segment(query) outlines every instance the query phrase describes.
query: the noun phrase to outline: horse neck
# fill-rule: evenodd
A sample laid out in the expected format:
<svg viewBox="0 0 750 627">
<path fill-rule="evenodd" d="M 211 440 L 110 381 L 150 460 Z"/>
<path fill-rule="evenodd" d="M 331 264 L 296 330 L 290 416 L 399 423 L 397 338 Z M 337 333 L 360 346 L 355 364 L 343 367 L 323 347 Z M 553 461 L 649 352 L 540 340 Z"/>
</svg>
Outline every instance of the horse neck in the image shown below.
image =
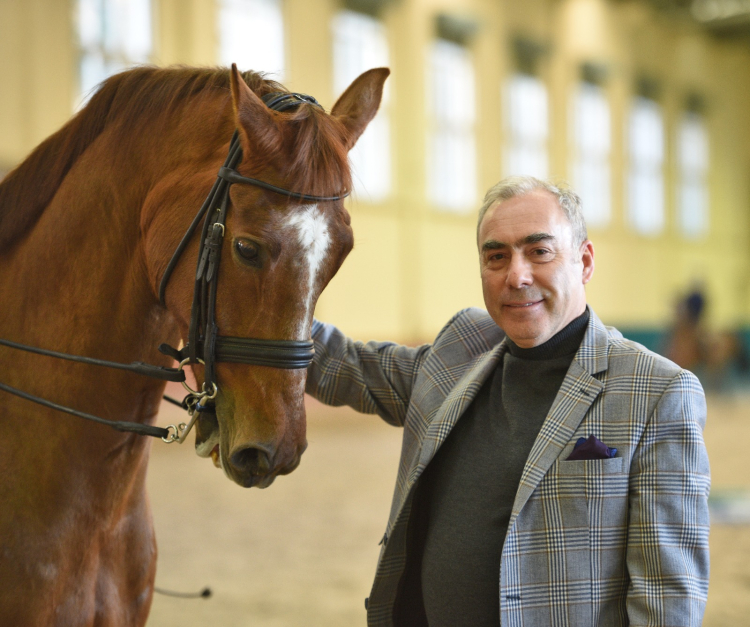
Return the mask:
<svg viewBox="0 0 750 627">
<path fill-rule="evenodd" d="M 33 229 L 0 265 L 0 290 L 5 298 L 0 319 L 0 335 L 37 346 L 116 361 L 166 361 L 155 349 L 163 341 L 177 343 L 178 333 L 173 317 L 158 304 L 146 263 L 142 233 L 142 208 L 149 193 L 179 160 L 208 160 L 211 140 L 218 131 L 203 127 L 195 121 L 207 118 L 196 113 L 188 124 L 182 123 L 165 128 L 144 122 L 143 127 L 132 129 L 126 138 L 106 130 L 75 163 Z M 108 416 L 123 419 L 142 419 L 163 389 L 163 384 L 143 378 L 137 389 L 114 399 Z M 71 396 L 85 392 L 92 380 L 71 378 L 66 384 Z M 192 155 L 187 147 L 193 139 L 196 147 Z M 229 124 L 222 132 L 232 132 Z"/>
</svg>

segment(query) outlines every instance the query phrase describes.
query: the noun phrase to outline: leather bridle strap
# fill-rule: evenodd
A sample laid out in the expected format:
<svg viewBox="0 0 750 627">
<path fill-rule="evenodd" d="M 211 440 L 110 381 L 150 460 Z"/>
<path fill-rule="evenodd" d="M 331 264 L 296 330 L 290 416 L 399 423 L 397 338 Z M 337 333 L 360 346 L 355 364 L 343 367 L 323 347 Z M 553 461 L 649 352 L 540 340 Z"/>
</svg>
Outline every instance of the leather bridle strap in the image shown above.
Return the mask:
<svg viewBox="0 0 750 627">
<path fill-rule="evenodd" d="M 22 391 L 7 385 L 0 383 L 0 389 L 9 393 L 52 409 L 73 415 L 91 421 L 111 427 L 119 431 L 134 433 L 138 435 L 146 435 L 164 439 L 170 437 L 170 430 L 165 428 L 148 425 L 140 423 L 108 420 L 58 404 Z"/>
<path fill-rule="evenodd" d="M 314 347 L 312 341 L 301 341 L 287 340 L 282 342 L 266 340 L 265 341 L 249 338 L 218 336 L 215 342 L 215 357 L 217 362 L 238 363 L 265 366 L 286 369 L 302 369 L 308 367 L 314 356 Z"/>
<path fill-rule="evenodd" d="M 179 369 L 152 365 L 141 362 L 132 362 L 128 364 L 86 357 L 39 348 L 10 341 L 0 338 L 0 344 L 15 349 L 65 360 L 116 369 L 124 370 L 166 381 L 181 382 L 186 380 L 185 373 Z"/>
<path fill-rule="evenodd" d="M 214 204 L 215 200 L 226 188 L 227 182 L 220 178 L 216 179 L 206 199 L 191 223 L 174 252 L 166 268 L 161 280 L 159 290 L 159 300 L 162 305 L 166 307 L 165 298 L 165 294 L 167 285 L 173 271 L 182 255 L 192 238 L 193 234 L 208 210 Z M 239 132 L 235 131 L 230 142 L 230 150 L 224 165 L 225 168 L 234 168 L 239 162 L 241 158 L 241 150 L 239 144 L 236 140 Z"/>
<path fill-rule="evenodd" d="M 289 191 L 257 179 L 242 176 L 235 170 L 223 166 L 219 171 L 218 176 L 230 183 L 238 183 L 260 187 L 278 194 L 284 195 L 294 199 L 313 202 L 330 201 L 335 201 L 348 196 L 349 192 L 347 191 L 338 196 L 326 197 L 310 195 Z"/>
</svg>

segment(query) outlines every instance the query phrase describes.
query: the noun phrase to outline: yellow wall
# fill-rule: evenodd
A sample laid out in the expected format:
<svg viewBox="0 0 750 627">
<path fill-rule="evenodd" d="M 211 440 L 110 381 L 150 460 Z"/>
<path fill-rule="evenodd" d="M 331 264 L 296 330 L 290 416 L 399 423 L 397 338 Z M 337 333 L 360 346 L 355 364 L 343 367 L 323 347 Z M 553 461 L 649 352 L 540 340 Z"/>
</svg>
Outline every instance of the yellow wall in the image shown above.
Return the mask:
<svg viewBox="0 0 750 627">
<path fill-rule="evenodd" d="M 32 148 L 66 121 L 71 113 L 75 84 L 73 78 L 75 51 L 69 0 L 1 0 L 0 5 L 0 117 L 0 169 L 5 170 L 22 159 Z"/>
<path fill-rule="evenodd" d="M 670 322 L 673 299 L 698 277 L 707 283 L 710 321 L 717 329 L 750 325 L 750 223 L 750 49 L 742 44 L 715 40 L 687 21 L 656 12 L 647 3 L 594 0 L 392 0 L 382 17 L 388 29 L 391 61 L 390 104 L 392 127 L 393 193 L 385 203 L 371 204 L 360 199 L 349 201 L 356 238 L 355 250 L 318 304 L 317 316 L 339 324 L 353 336 L 390 338 L 410 342 L 429 340 L 456 309 L 482 303 L 476 258 L 474 214 L 457 216 L 439 212 L 427 201 L 425 164 L 429 119 L 425 62 L 429 43 L 435 35 L 434 18 L 441 11 L 476 17 L 481 26 L 471 44 L 477 79 L 478 197 L 501 177 L 503 140 L 501 85 L 515 67 L 510 42 L 517 33 L 532 37 L 550 46 L 539 73 L 550 90 L 550 173 L 561 178 L 569 177 L 568 104 L 583 61 L 603 63 L 611 70 L 606 87 L 612 114 L 612 222 L 608 228 L 589 232 L 597 251 L 597 271 L 588 291 L 591 303 L 605 322 L 630 327 L 659 328 Z M 73 0 L 3 0 L 0 4 L 0 170 L 8 169 L 70 116 L 75 96 L 77 52 L 72 22 Z M 625 123 L 636 76 L 644 73 L 660 79 L 667 137 L 666 178 L 667 228 L 662 236 L 650 239 L 632 233 L 625 218 L 624 191 L 627 173 Z M 705 96 L 710 137 L 711 233 L 700 241 L 685 241 L 676 229 L 674 130 L 686 93 L 693 91 Z M 287 87 L 315 95 L 327 108 L 333 105 L 330 23 L 339 0 L 286 0 Z M 215 64 L 217 47 L 215 2 L 211 0 L 155 0 L 155 63 Z"/>
<path fill-rule="evenodd" d="M 548 43 L 551 51 L 540 70 L 550 93 L 550 173 L 557 178 L 569 178 L 568 103 L 583 61 L 605 63 L 611 70 L 606 87 L 612 110 L 612 222 L 608 228 L 590 231 L 597 253 L 597 273 L 589 289 L 590 302 L 606 322 L 631 328 L 664 328 L 672 318 L 674 300 L 698 278 L 707 283 L 710 323 L 716 328 L 734 328 L 750 323 L 749 275 L 750 137 L 750 53 L 746 47 L 714 40 L 691 25 L 657 13 L 644 4 L 580 0 L 493 3 L 462 1 L 461 9 L 480 18 L 482 26 L 472 46 L 478 79 L 480 187 L 483 191 L 500 178 L 502 137 L 500 86 L 513 67 L 509 41 L 518 32 Z M 396 101 L 407 91 L 409 108 L 397 105 L 396 135 L 397 189 L 392 203 L 383 208 L 360 204 L 352 208 L 359 247 L 323 298 L 318 315 L 338 322 L 353 334 L 388 336 L 414 341 L 429 339 L 456 309 L 482 303 L 474 245 L 474 215 L 459 217 L 436 212 L 425 199 L 424 147 L 426 143 L 423 60 L 434 13 L 443 9 L 457 10 L 458 4 L 422 1 L 393 6 L 387 21 L 391 31 Z M 660 79 L 668 145 L 665 170 L 667 225 L 664 235 L 652 238 L 637 235 L 626 225 L 624 200 L 627 171 L 625 125 L 635 80 L 640 73 Z M 712 163 L 710 172 L 711 226 L 708 237 L 687 242 L 677 231 L 674 160 L 674 129 L 688 92 L 698 92 L 706 98 Z M 403 249 L 397 274 L 388 275 L 390 266 L 380 262 L 382 241 L 366 237 L 377 219 L 384 228 L 393 228 L 393 237 Z M 378 286 L 363 307 L 346 299 L 355 285 Z M 369 319 L 375 306 L 390 314 L 374 326 Z M 401 311 L 400 325 L 390 327 L 393 310 Z M 394 205 L 399 225 L 389 226 Z"/>
</svg>

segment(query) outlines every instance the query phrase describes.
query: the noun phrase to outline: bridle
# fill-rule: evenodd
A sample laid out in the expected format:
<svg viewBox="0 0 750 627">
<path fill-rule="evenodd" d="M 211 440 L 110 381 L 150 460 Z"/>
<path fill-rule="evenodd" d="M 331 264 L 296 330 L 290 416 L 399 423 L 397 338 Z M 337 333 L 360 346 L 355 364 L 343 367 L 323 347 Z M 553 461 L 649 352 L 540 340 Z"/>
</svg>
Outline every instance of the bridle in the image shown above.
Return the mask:
<svg viewBox="0 0 750 627">
<path fill-rule="evenodd" d="M 171 275 L 201 220 L 204 220 L 201 238 L 202 243 L 198 258 L 187 344 L 180 351 L 162 343 L 159 350 L 176 359 L 182 365 L 200 363 L 204 365 L 204 380 L 201 391 L 191 389 L 183 382 L 189 394 L 185 402 L 193 418 L 184 431 L 186 436 L 199 412 L 209 410 L 218 392 L 214 365 L 219 362 L 251 364 L 286 369 L 301 369 L 309 367 L 314 355 L 314 346 L 312 340 L 276 340 L 221 336 L 215 320 L 218 274 L 229 203 L 229 192 L 232 184 L 253 185 L 293 199 L 312 202 L 336 201 L 348 196 L 348 191 L 336 196 L 316 196 L 290 191 L 257 179 L 241 176 L 236 169 L 242 158 L 239 132 L 235 130 L 230 143 L 229 153 L 208 196 L 173 254 L 160 283 L 159 298 L 164 306 L 166 288 Z M 310 96 L 293 93 L 271 93 L 262 98 L 268 107 L 277 111 L 283 111 L 307 103 L 320 107 L 316 100 Z"/>
<path fill-rule="evenodd" d="M 181 382 L 189 394 L 180 402 L 164 397 L 188 410 L 191 419 L 188 424 L 170 425 L 166 428 L 127 422 L 107 420 L 53 403 L 0 383 L 0 389 L 43 405 L 125 431 L 162 438 L 166 442 L 183 442 L 201 412 L 214 412 L 214 400 L 218 393 L 215 363 L 239 363 L 286 369 L 306 369 L 314 358 L 314 346 L 311 340 L 268 339 L 221 336 L 215 318 L 219 266 L 227 216 L 230 205 L 229 192 L 232 184 L 252 185 L 293 199 L 312 202 L 337 201 L 349 195 L 347 190 L 335 196 L 317 196 L 290 191 L 257 179 L 241 176 L 236 168 L 242 159 L 239 132 L 235 130 L 230 142 L 229 154 L 208 196 L 185 233 L 167 265 L 159 287 L 159 301 L 165 306 L 166 287 L 173 272 L 199 225 L 203 221 L 187 343 L 181 350 L 163 343 L 158 350 L 180 362 L 178 368 L 168 368 L 139 363 L 123 364 L 51 351 L 0 339 L 0 345 L 63 359 L 125 370 L 165 380 Z M 280 112 L 295 108 L 304 103 L 323 108 L 312 96 L 296 93 L 270 93 L 261 98 L 270 109 Z M 201 390 L 194 390 L 188 386 L 183 368 L 188 364 L 204 364 L 204 380 Z"/>
</svg>

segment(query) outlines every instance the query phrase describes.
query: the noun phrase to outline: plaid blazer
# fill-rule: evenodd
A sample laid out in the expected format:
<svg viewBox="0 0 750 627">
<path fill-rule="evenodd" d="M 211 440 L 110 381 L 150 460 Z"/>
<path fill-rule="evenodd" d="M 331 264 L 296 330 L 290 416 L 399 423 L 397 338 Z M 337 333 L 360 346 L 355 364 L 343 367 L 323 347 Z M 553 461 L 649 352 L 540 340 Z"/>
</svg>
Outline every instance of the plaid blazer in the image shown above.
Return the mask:
<svg viewBox="0 0 750 627">
<path fill-rule="evenodd" d="M 701 626 L 707 594 L 709 569 L 707 500 L 710 484 L 709 464 L 702 434 L 706 416 L 705 397 L 696 376 L 604 326 L 592 310 L 585 336 L 531 450 L 519 484 L 502 553 L 499 577 L 500 617 L 503 627 Z M 389 423 L 404 427 L 402 451 L 394 497 L 368 607 L 368 626 L 393 627 L 393 607 L 406 563 L 406 534 L 416 481 L 507 350 L 503 334 L 485 311 L 467 308 L 450 320 L 432 344 L 414 348 L 388 343 L 352 341 L 331 326 L 316 321 L 313 328 L 316 356 L 308 375 L 307 391 L 326 404 L 351 406 L 360 412 L 376 413 Z M 592 434 L 618 451 L 615 459 L 566 461 L 577 439 Z"/>
</svg>

